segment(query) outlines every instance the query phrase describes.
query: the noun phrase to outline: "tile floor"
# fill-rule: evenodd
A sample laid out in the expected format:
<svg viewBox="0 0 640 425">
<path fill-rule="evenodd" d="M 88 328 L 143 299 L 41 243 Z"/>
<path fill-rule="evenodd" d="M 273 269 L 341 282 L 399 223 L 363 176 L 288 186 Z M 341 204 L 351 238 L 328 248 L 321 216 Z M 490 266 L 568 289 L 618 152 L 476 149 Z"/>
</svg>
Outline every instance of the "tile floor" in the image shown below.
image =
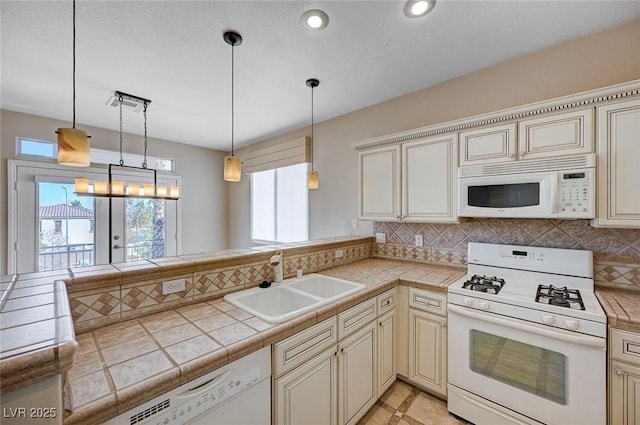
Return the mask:
<svg viewBox="0 0 640 425">
<path fill-rule="evenodd" d="M 468 421 L 458 420 L 447 412 L 446 402 L 406 383 L 397 380 L 389 389 L 376 403 L 359 422 L 358 425 L 469 425 Z"/>
</svg>

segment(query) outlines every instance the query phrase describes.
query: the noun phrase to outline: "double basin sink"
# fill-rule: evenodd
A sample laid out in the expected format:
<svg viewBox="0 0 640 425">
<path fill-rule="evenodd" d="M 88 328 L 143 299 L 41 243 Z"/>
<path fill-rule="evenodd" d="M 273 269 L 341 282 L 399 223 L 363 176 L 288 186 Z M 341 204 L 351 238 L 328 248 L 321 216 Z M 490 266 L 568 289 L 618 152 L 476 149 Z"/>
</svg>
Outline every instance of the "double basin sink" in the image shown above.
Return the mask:
<svg viewBox="0 0 640 425">
<path fill-rule="evenodd" d="M 271 323 L 279 323 L 289 320 L 302 314 L 333 302 L 343 297 L 363 289 L 366 285 L 318 274 L 311 274 L 298 278 L 289 279 L 266 288 L 254 288 L 233 293 L 223 296 L 226 301 L 244 310 L 261 319 Z"/>
</svg>

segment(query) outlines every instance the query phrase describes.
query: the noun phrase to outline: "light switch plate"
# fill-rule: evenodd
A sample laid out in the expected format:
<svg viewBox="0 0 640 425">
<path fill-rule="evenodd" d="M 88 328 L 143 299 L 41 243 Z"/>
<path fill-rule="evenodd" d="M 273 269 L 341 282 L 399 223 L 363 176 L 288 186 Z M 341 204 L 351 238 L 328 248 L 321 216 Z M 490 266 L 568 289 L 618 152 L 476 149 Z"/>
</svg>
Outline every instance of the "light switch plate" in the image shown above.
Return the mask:
<svg viewBox="0 0 640 425">
<path fill-rule="evenodd" d="M 336 250 L 334 254 L 336 259 L 341 258 L 344 256 L 344 251 L 341 249 L 337 250 Z"/>
<path fill-rule="evenodd" d="M 353 229 L 357 229 L 358 227 L 358 219 L 354 218 L 355 219 L 351 219 L 351 226 Z"/>
<path fill-rule="evenodd" d="M 375 235 L 376 239 L 376 243 L 386 243 L 386 234 L 384 233 L 376 233 Z"/>
<path fill-rule="evenodd" d="M 423 247 L 423 235 L 415 235 L 415 246 L 418 247 Z"/>
</svg>

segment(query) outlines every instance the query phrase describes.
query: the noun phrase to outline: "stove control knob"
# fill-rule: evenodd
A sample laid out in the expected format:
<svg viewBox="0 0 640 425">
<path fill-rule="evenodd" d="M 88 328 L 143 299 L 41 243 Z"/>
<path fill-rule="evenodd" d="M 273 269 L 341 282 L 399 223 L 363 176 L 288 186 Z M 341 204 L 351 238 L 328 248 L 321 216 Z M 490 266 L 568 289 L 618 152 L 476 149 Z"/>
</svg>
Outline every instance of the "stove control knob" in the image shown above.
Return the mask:
<svg viewBox="0 0 640 425">
<path fill-rule="evenodd" d="M 579 326 L 579 324 L 577 320 L 565 320 L 565 322 L 564 323 L 566 328 L 573 330 L 577 330 Z"/>
<path fill-rule="evenodd" d="M 549 325 L 554 324 L 555 320 L 554 316 L 550 314 L 543 314 L 542 317 L 543 324 L 544 323 Z"/>
<path fill-rule="evenodd" d="M 489 303 L 485 301 L 481 301 L 478 303 L 478 307 L 483 310 L 489 310 Z"/>
<path fill-rule="evenodd" d="M 465 297 L 463 299 L 463 303 L 467 306 L 472 306 L 473 304 L 473 300 L 471 298 Z"/>
</svg>

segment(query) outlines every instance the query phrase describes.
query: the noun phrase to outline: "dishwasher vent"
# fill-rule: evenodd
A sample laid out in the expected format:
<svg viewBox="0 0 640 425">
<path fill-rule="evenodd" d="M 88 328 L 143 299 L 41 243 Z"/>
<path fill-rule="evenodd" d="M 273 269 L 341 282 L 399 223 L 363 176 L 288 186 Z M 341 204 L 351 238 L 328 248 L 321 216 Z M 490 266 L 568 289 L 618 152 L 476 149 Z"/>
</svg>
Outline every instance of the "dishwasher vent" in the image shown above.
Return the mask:
<svg viewBox="0 0 640 425">
<path fill-rule="evenodd" d="M 145 410 L 131 416 L 130 419 L 130 425 L 134 425 L 141 422 L 155 414 L 160 412 L 170 407 L 170 399 L 167 399 Z"/>
</svg>

